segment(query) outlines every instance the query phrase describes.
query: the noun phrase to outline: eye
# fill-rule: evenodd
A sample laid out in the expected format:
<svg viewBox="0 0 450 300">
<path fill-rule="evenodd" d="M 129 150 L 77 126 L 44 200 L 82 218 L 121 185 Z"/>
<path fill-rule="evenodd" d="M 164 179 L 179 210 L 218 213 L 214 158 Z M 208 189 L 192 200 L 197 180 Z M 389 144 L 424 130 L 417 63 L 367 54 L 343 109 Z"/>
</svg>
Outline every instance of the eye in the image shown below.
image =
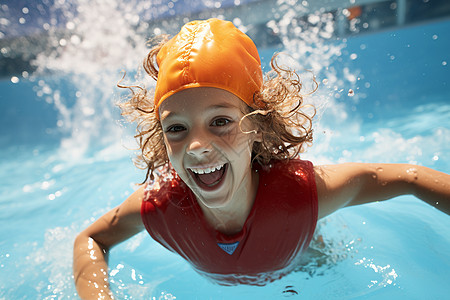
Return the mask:
<svg viewBox="0 0 450 300">
<path fill-rule="evenodd" d="M 166 129 L 167 134 L 168 133 L 175 133 L 184 131 L 187 129 L 184 126 L 180 125 L 172 125 L 170 126 Z"/>
<path fill-rule="evenodd" d="M 232 121 L 226 118 L 217 118 L 219 119 L 215 119 L 211 124 L 213 126 L 220 127 L 225 126 L 231 122 Z"/>
</svg>

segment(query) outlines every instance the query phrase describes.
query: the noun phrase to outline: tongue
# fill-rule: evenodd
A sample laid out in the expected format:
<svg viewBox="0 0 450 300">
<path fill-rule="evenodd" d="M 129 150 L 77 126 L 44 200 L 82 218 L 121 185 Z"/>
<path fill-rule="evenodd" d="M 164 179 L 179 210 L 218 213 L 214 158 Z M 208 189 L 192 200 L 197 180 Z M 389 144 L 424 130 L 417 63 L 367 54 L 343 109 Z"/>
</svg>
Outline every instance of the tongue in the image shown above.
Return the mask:
<svg viewBox="0 0 450 300">
<path fill-rule="evenodd" d="M 203 183 L 207 185 L 210 185 L 216 182 L 220 179 L 223 174 L 223 167 L 221 170 L 217 170 L 213 172 L 205 174 L 197 174 L 199 180 Z"/>
</svg>

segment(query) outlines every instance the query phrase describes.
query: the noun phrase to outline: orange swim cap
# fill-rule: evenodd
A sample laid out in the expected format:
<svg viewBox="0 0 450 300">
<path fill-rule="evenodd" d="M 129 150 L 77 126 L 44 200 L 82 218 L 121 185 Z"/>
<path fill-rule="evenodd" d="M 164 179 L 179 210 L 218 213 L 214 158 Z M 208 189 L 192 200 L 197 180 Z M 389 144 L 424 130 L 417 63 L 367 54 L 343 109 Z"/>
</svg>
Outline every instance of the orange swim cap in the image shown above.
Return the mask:
<svg viewBox="0 0 450 300">
<path fill-rule="evenodd" d="M 158 108 L 163 101 L 175 93 L 188 88 L 199 87 L 216 87 L 231 92 L 250 106 L 255 106 L 253 99 L 253 94 L 261 89 L 263 78 L 260 59 L 256 46 L 250 38 L 239 30 L 230 22 L 217 19 L 210 19 L 203 21 L 195 21 L 185 24 L 177 35 L 170 40 L 162 47 L 157 56 L 157 62 L 159 69 L 154 101 L 157 117 L 159 118 Z"/>
</svg>

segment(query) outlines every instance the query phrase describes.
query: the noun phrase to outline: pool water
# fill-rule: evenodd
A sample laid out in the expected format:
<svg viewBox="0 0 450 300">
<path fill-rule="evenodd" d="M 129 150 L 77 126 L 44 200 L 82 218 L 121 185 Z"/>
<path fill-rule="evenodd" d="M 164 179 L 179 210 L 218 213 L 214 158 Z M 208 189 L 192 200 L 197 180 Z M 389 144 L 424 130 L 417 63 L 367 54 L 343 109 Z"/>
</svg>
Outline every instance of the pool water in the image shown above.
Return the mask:
<svg viewBox="0 0 450 300">
<path fill-rule="evenodd" d="M 132 158 L 130 127 L 123 125 L 111 99 L 119 99 L 122 93 L 114 89 L 114 81 L 121 77 L 119 70 L 115 70 L 109 80 L 80 80 L 87 74 L 74 72 L 59 76 L 54 74 L 12 82 L 8 79 L 0 81 L 1 128 L 0 144 L 0 299 L 77 299 L 72 276 L 72 245 L 76 234 L 104 213 L 121 203 L 144 178 L 145 173 L 133 167 Z M 185 262 L 156 243 L 144 232 L 113 249 L 110 256 L 110 276 L 113 291 L 122 299 L 278 299 L 282 298 L 323 299 L 445 299 L 448 295 L 447 281 L 450 275 L 450 217 L 410 196 L 403 196 L 390 201 L 343 209 L 320 221 L 317 228 L 316 237 L 323 236 L 323 242 L 315 241 L 296 271 L 282 279 L 263 287 L 242 286 L 224 287 L 213 284 L 199 275 Z M 307 54 L 301 53 L 302 41 L 282 45 L 285 52 L 300 54 L 296 58 L 300 66 L 313 69 L 321 85 L 319 91 L 306 99 L 318 107 L 314 144 L 302 157 L 317 164 L 353 161 L 415 163 L 450 173 L 450 66 L 450 20 L 330 41 L 314 41 L 316 49 Z M 266 65 L 275 49 L 262 49 L 261 54 Z M 74 93 L 76 101 L 68 101 Z"/>
</svg>

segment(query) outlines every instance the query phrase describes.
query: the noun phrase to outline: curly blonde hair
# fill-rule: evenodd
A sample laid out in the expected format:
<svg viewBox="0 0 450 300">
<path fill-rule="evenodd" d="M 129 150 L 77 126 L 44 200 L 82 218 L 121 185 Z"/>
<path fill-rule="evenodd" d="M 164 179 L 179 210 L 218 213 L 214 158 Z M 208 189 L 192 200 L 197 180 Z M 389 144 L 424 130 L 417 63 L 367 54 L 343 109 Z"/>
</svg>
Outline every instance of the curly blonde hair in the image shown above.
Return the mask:
<svg viewBox="0 0 450 300">
<path fill-rule="evenodd" d="M 311 105 L 303 104 L 302 83 L 299 76 L 295 71 L 279 66 L 276 59 L 279 54 L 275 54 L 271 60 L 271 71 L 267 73 L 261 91 L 254 94 L 254 103 L 263 108 L 256 110 L 247 105 L 241 122 L 248 117 L 256 126 L 256 131 L 262 135 L 261 142 L 254 142 L 252 153 L 252 159 L 266 166 L 272 160 L 287 161 L 295 157 L 307 147 L 312 144 L 313 137 L 312 120 L 315 114 L 315 108 Z M 164 142 L 162 127 L 155 113 L 153 97 L 153 92 L 143 87 L 122 85 L 119 81 L 118 87 L 131 89 L 131 96 L 124 102 L 119 104 L 123 115 L 131 122 L 137 122 L 137 133 L 135 137 L 139 143 L 140 153 L 135 160 L 135 165 L 139 168 L 148 170 L 144 182 L 150 179 L 154 179 L 154 171 L 160 167 L 168 165 L 169 161 Z M 153 46 L 144 60 L 143 67 L 147 74 L 157 81 L 158 75 L 156 57 L 161 48 L 168 40 L 168 35 L 162 35 L 150 41 Z M 317 90 L 318 84 L 313 76 L 314 88 L 310 94 Z M 312 109 L 311 113 L 304 112 L 308 105 Z"/>
</svg>

